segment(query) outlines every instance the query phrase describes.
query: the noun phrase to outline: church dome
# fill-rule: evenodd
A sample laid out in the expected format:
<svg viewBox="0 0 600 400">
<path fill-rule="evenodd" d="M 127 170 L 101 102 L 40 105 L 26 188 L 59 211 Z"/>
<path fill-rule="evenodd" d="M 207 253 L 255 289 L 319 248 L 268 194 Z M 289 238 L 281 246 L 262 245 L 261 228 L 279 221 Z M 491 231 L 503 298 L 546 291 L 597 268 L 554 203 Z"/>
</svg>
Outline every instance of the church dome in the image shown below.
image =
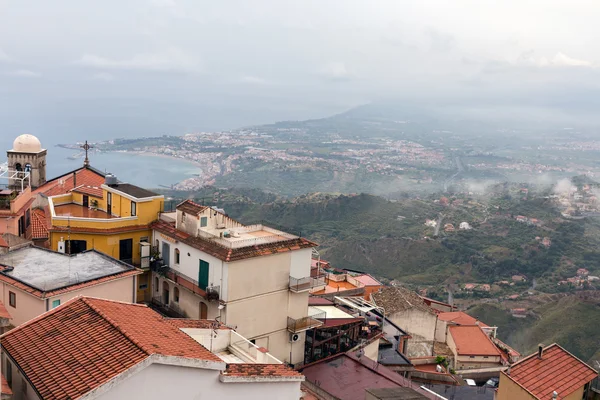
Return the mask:
<svg viewBox="0 0 600 400">
<path fill-rule="evenodd" d="M 29 153 L 39 153 L 42 149 L 41 143 L 38 138 L 30 134 L 24 134 L 19 136 L 15 139 L 13 143 L 13 147 L 12 151 L 18 152 Z"/>
</svg>

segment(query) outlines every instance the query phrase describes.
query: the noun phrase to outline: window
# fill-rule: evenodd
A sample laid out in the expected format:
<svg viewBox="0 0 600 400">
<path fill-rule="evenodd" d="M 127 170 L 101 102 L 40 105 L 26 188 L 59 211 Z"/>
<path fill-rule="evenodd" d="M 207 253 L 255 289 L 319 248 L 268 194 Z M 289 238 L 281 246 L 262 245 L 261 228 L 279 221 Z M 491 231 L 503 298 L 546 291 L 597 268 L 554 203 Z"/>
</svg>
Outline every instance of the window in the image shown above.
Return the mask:
<svg viewBox="0 0 600 400">
<path fill-rule="evenodd" d="M 25 223 L 27 229 L 30 226 L 31 222 L 31 214 L 30 209 L 28 209 L 25 214 Z"/>
<path fill-rule="evenodd" d="M 18 171 L 22 171 L 22 165 L 20 163 L 16 163 L 15 165 L 15 169 Z"/>
<path fill-rule="evenodd" d="M 487 359 L 489 358 L 489 356 L 485 356 L 482 358 Z"/>
<path fill-rule="evenodd" d="M 143 283 L 145 284 L 140 284 L 139 286 L 139 290 L 143 290 L 147 288 L 147 284 Z"/>
<path fill-rule="evenodd" d="M 471 359 L 474 359 L 476 357 L 474 356 L 470 356 Z"/>
<path fill-rule="evenodd" d="M 174 289 L 174 301 L 178 303 L 179 301 L 179 290 L 176 286 Z"/>
<path fill-rule="evenodd" d="M 132 200 L 131 205 L 131 216 L 136 216 L 137 212 L 136 202 L 133 202 Z"/>
<path fill-rule="evenodd" d="M 53 300 L 52 303 L 52 308 L 56 308 L 57 307 L 61 304 L 60 299 L 56 299 L 58 300 Z"/>
<path fill-rule="evenodd" d="M 9 305 L 14 308 L 16 308 L 16 294 L 14 292 L 10 292 L 9 290 Z"/>
<path fill-rule="evenodd" d="M 146 236 L 142 236 L 144 237 L 140 237 L 140 242 L 145 242 L 150 243 L 149 240 L 150 239 Z"/>
<path fill-rule="evenodd" d="M 179 249 L 176 248 L 175 251 L 175 264 L 180 264 L 180 253 Z"/>
<path fill-rule="evenodd" d="M 12 365 L 7 358 L 6 362 L 6 366 L 5 377 L 9 386 L 12 386 Z"/>
<path fill-rule="evenodd" d="M 200 221 L 200 225 L 201 227 L 205 227 L 207 226 L 207 222 L 208 218 L 206 217 L 201 217 Z"/>
<path fill-rule="evenodd" d="M 155 291 L 158 292 L 159 290 L 159 278 L 157 277 L 155 277 Z"/>
<path fill-rule="evenodd" d="M 207 286 L 208 286 L 209 270 L 209 263 L 203 260 L 199 260 L 199 272 L 198 285 L 202 290 L 206 290 Z"/>
<path fill-rule="evenodd" d="M 25 165 L 24 172 L 29 172 L 30 174 L 32 167 L 30 163 L 26 163 Z"/>
</svg>

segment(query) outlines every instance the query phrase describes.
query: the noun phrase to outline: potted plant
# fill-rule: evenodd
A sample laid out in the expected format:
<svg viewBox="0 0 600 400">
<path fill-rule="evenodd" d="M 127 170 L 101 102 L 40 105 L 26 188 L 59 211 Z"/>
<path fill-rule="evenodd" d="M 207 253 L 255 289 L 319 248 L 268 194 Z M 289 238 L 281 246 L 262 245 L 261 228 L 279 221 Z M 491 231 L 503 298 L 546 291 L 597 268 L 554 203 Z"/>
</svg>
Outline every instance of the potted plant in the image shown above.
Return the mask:
<svg viewBox="0 0 600 400">
<path fill-rule="evenodd" d="M 91 209 L 95 211 L 96 209 L 97 211 L 98 205 L 98 200 L 94 199 L 92 199 L 90 205 L 91 205 Z"/>
</svg>

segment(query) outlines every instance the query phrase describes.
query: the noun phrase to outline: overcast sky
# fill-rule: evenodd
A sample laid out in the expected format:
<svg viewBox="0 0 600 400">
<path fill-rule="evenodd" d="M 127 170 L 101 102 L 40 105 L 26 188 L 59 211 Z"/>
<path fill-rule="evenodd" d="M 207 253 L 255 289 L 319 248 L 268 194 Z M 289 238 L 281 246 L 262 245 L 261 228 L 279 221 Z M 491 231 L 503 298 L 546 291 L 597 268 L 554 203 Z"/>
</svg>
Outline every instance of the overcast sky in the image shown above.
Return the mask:
<svg viewBox="0 0 600 400">
<path fill-rule="evenodd" d="M 104 0 L 95 2 L 76 0 L 0 0 L 0 102 L 0 116 L 26 115 L 30 119 L 43 113 L 48 118 L 67 114 L 65 108 L 75 106 L 79 118 L 98 113 L 108 99 L 118 99 L 119 107 L 130 107 L 129 125 L 144 118 L 145 113 L 164 115 L 165 129 L 230 128 L 240 124 L 325 116 L 359 104 L 388 98 L 461 104 L 471 107 L 482 104 L 541 107 L 575 113 L 597 109 L 598 103 L 600 24 L 596 23 L 600 12 L 599 1 L 508 0 L 497 2 L 479 0 L 295 1 Z M 112 111 L 101 115 L 108 120 L 118 114 L 120 125 L 127 111 Z M 22 118 L 9 127 L 22 129 Z M 171 121 L 178 119 L 187 121 L 179 126 Z"/>
</svg>

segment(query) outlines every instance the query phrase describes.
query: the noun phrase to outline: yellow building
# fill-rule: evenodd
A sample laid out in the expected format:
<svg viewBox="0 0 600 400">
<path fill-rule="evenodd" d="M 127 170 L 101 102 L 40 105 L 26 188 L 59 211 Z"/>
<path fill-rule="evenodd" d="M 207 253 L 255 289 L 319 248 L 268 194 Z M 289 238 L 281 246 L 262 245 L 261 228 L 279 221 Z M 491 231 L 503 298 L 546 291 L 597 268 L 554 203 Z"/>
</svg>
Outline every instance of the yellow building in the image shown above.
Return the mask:
<svg viewBox="0 0 600 400">
<path fill-rule="evenodd" d="M 137 301 L 149 300 L 149 287 L 148 258 L 150 254 L 149 239 L 152 233 L 149 225 L 157 219 L 164 206 L 163 196 L 130 184 L 117 182 L 115 177 L 107 174 L 105 184 L 98 186 L 79 185 L 66 193 L 48 197 L 48 207 L 51 221 L 49 229 L 49 242 L 52 250 L 74 254 L 90 249 L 94 249 L 117 259 L 142 268 L 146 272 L 138 277 L 137 290 Z"/>
</svg>

